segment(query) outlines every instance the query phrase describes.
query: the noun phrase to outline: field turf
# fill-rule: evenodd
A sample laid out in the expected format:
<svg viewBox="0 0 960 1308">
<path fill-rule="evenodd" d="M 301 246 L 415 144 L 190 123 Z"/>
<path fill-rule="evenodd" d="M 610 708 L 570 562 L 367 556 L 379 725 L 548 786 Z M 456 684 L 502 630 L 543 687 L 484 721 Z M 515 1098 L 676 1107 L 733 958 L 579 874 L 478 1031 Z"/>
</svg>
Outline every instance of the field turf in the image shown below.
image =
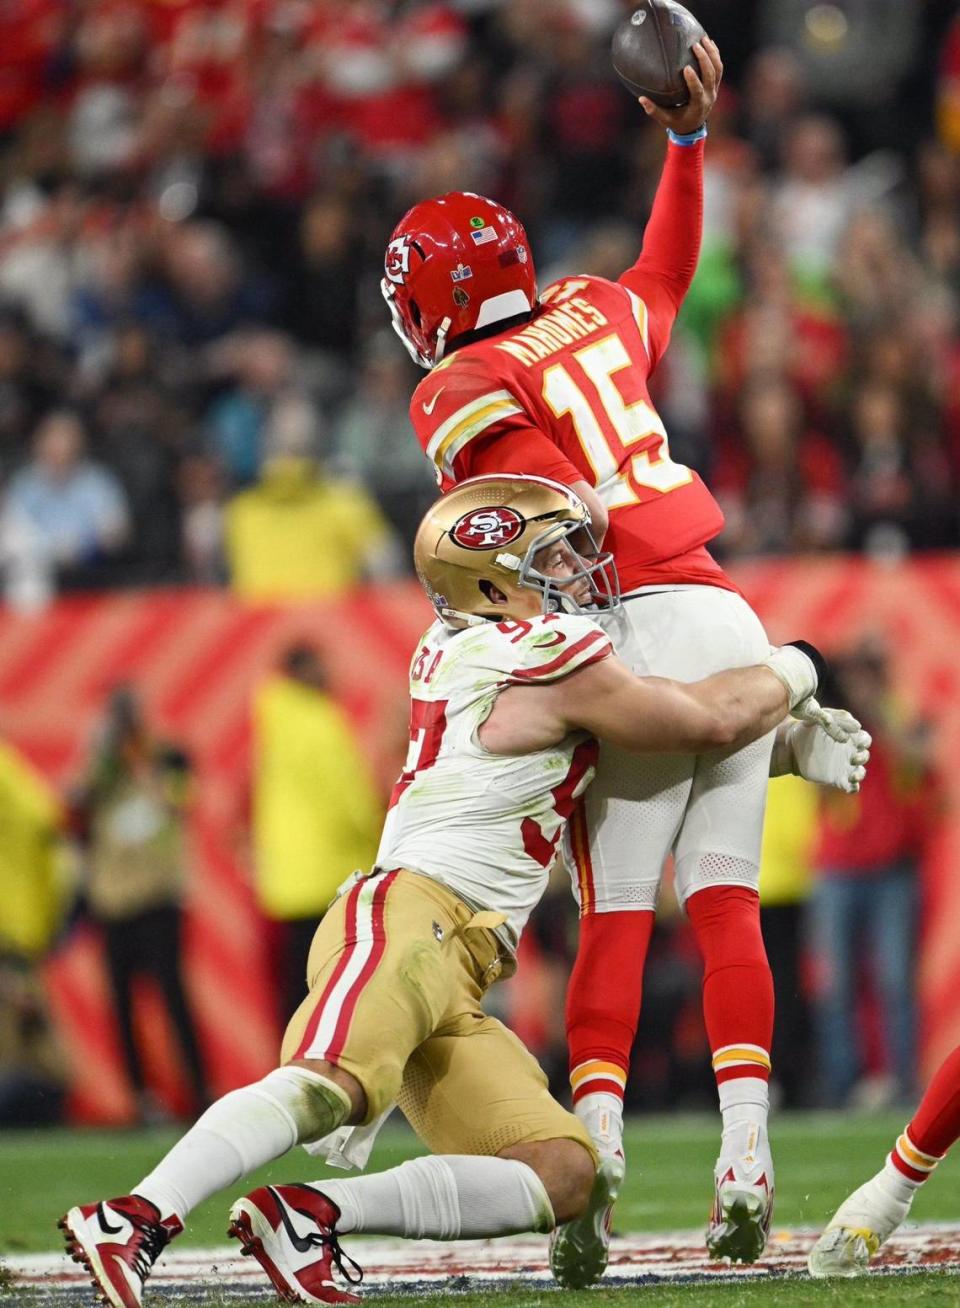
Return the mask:
<svg viewBox="0 0 960 1308">
<path fill-rule="evenodd" d="M 56 1220 L 72 1204 L 122 1194 L 148 1171 L 177 1133 L 159 1130 L 146 1132 L 61 1131 L 0 1134 L 0 1256 L 60 1249 Z M 571 1308 L 648 1304 L 655 1308 L 751 1308 L 755 1305 L 831 1305 L 903 1304 L 960 1305 L 960 1275 L 921 1272 L 831 1284 L 811 1282 L 804 1277 L 710 1285 L 602 1286 L 576 1295 L 538 1286 L 450 1294 L 460 1308 L 532 1308 L 536 1305 Z M 862 1117 L 833 1115 L 779 1116 L 773 1125 L 778 1179 L 774 1228 L 820 1227 L 847 1192 L 878 1167 L 904 1121 L 903 1114 Z M 717 1118 L 678 1116 L 635 1119 L 627 1133 L 628 1176 L 614 1223 L 619 1232 L 665 1232 L 702 1226 L 709 1200 L 718 1129 Z M 267 1180 L 314 1180 L 324 1173 L 301 1149 L 223 1195 L 200 1206 L 177 1245 L 225 1246 L 226 1212 L 233 1197 Z M 960 1168 L 947 1163 L 916 1201 L 912 1222 L 960 1221 Z M 383 1132 L 372 1166 L 387 1167 L 418 1151 L 413 1137 L 400 1127 Z M 38 1304 L 44 1301 L 4 1280 L 0 1261 L 0 1299 L 5 1305 Z M 241 1300 L 213 1286 L 201 1301 L 208 1308 L 240 1308 Z M 422 1296 L 374 1294 L 370 1300 L 385 1307 L 425 1302 Z M 146 1302 L 160 1308 L 175 1301 L 158 1290 Z M 260 1304 L 275 1302 L 266 1288 Z M 354 1238 L 347 1248 L 363 1245 Z"/>
</svg>

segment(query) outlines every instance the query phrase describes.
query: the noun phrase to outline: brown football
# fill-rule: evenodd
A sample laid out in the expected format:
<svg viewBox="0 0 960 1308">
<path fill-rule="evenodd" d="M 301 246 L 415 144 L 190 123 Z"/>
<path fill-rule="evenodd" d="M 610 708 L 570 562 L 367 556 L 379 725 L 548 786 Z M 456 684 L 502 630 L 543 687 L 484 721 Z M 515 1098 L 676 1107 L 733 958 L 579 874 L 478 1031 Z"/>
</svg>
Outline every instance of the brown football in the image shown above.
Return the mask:
<svg viewBox="0 0 960 1308">
<path fill-rule="evenodd" d="M 629 92 L 636 97 L 644 95 L 663 108 L 679 107 L 689 101 L 689 91 L 683 76 L 683 67 L 692 66 L 699 74 L 699 66 L 691 47 L 705 36 L 704 28 L 690 12 L 675 0 L 642 0 L 638 8 L 618 26 L 612 41 L 612 60 L 615 71 Z"/>
</svg>

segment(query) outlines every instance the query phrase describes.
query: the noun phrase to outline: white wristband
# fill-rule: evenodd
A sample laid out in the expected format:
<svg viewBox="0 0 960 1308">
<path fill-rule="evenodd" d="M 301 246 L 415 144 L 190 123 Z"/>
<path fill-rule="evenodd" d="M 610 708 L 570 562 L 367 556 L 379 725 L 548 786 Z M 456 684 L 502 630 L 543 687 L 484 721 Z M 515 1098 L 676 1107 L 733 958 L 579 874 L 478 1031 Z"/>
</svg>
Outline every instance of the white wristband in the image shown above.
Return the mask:
<svg viewBox="0 0 960 1308">
<path fill-rule="evenodd" d="M 818 672 L 812 660 L 795 646 L 788 645 L 773 649 L 763 666 L 768 667 L 784 685 L 788 693 L 790 710 L 794 709 L 798 704 L 816 693 L 818 686 Z"/>
</svg>

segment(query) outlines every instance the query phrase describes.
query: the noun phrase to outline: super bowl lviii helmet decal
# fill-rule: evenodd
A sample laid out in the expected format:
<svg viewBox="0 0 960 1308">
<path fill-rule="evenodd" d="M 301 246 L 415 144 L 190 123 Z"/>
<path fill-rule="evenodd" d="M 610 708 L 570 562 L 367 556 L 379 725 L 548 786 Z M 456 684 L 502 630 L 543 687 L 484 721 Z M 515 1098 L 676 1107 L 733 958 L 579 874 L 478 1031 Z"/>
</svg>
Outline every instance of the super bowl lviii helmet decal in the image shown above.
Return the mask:
<svg viewBox="0 0 960 1308">
<path fill-rule="evenodd" d="M 467 625 L 510 617 L 510 600 L 524 592 L 539 591 L 541 613 L 561 611 L 594 615 L 619 606 L 619 583 L 611 554 L 601 553 L 591 531 L 589 509 L 569 487 L 542 477 L 503 474 L 468 479 L 439 499 L 424 516 L 415 539 L 414 552 L 416 571 L 439 617 L 450 625 Z M 569 544 L 570 571 L 560 578 L 545 574 L 537 564 L 540 552 L 561 541 Z M 508 598 L 506 606 L 490 597 L 492 587 Z"/>
<path fill-rule="evenodd" d="M 428 369 L 441 362 L 448 340 L 532 310 L 537 301 L 536 276 L 526 232 L 517 218 L 499 204 L 469 192 L 454 192 L 416 204 L 397 224 L 386 250 L 382 291 L 390 310 L 393 326 L 416 363 Z"/>
</svg>

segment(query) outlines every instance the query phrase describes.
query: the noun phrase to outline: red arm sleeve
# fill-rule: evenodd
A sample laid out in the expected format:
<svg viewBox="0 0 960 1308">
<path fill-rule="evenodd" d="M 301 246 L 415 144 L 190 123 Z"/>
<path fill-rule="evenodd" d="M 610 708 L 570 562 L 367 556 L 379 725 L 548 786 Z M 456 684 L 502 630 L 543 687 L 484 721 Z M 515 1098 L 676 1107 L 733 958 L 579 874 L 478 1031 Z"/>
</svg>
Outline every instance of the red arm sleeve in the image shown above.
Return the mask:
<svg viewBox="0 0 960 1308">
<path fill-rule="evenodd" d="M 458 481 L 483 474 L 511 473 L 541 476 L 569 485 L 584 480 L 584 476 L 551 440 L 535 427 L 529 426 L 520 427 L 513 425 L 509 431 L 499 433 L 495 431 L 465 446 L 454 462 Z"/>
<path fill-rule="evenodd" d="M 666 348 L 673 323 L 694 276 L 699 258 L 703 215 L 703 175 L 704 141 L 690 146 L 668 145 L 664 168 L 644 236 L 642 250 L 636 263 L 621 275 L 619 282 L 642 299 L 648 310 L 651 363 L 655 365 Z"/>
</svg>

